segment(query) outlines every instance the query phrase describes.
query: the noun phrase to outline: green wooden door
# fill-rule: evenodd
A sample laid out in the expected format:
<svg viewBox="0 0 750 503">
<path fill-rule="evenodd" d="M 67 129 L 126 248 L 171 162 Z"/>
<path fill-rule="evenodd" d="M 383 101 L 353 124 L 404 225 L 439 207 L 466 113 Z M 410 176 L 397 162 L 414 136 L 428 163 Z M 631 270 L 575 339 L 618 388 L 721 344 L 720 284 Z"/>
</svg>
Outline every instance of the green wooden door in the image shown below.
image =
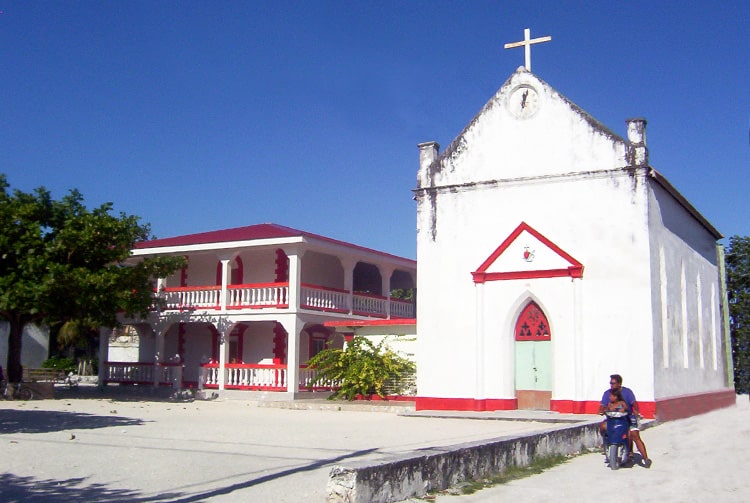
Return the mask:
<svg viewBox="0 0 750 503">
<path fill-rule="evenodd" d="M 546 316 L 535 302 L 529 302 L 520 314 L 516 324 L 515 333 L 515 378 L 516 396 L 519 409 L 549 409 L 552 391 L 552 351 L 551 336 Z"/>
</svg>

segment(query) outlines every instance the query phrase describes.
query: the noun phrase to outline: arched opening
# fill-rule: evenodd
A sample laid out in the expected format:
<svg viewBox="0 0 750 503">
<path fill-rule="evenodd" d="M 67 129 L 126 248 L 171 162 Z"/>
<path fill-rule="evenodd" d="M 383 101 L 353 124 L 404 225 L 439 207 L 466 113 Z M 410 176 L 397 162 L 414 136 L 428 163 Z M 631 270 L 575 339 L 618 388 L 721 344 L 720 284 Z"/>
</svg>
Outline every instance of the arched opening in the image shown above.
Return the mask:
<svg viewBox="0 0 750 503">
<path fill-rule="evenodd" d="M 549 410 L 552 390 L 552 359 L 551 332 L 549 323 L 545 314 L 536 302 L 530 300 L 521 311 L 516 321 L 514 333 L 515 343 L 515 376 L 516 394 L 519 409 Z"/>
</svg>

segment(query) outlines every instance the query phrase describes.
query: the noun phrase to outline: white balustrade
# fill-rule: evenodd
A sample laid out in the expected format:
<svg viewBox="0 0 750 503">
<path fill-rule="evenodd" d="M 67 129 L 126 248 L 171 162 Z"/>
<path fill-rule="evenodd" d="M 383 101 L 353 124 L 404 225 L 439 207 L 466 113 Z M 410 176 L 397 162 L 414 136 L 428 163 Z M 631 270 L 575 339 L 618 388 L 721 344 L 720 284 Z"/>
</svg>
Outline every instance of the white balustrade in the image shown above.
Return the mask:
<svg viewBox="0 0 750 503">
<path fill-rule="evenodd" d="M 127 362 L 106 362 L 106 375 L 105 380 L 109 382 L 134 383 L 153 383 L 154 377 L 153 370 L 155 365 L 151 363 Z"/>
<path fill-rule="evenodd" d="M 275 283 L 277 284 L 259 285 L 238 285 L 229 286 L 227 291 L 228 297 L 227 302 L 227 306 L 232 308 L 249 307 L 288 307 L 288 283 Z"/>
<path fill-rule="evenodd" d="M 339 289 L 302 284 L 300 288 L 300 306 L 305 309 L 342 313 L 349 313 L 361 316 L 384 318 L 388 315 L 387 307 L 388 298 L 370 294 L 353 294 L 353 306 L 349 307 L 349 292 Z M 269 283 L 265 284 L 231 285 L 227 288 L 227 307 L 231 309 L 280 308 L 288 308 L 289 283 Z M 213 286 L 205 287 L 188 287 L 164 288 L 160 294 L 165 302 L 165 309 L 170 310 L 199 309 L 218 309 L 220 305 L 221 288 Z M 390 299 L 390 318 L 413 318 L 415 314 L 413 302 L 396 299 Z"/>
<path fill-rule="evenodd" d="M 219 302 L 221 290 L 217 287 L 195 288 L 179 287 L 181 288 L 168 288 L 163 291 L 162 295 L 165 301 L 165 309 L 170 310 L 197 308 L 205 308 L 212 309 L 219 306 Z"/>
<path fill-rule="evenodd" d="M 299 386 L 301 390 L 308 388 L 321 388 L 328 389 L 337 387 L 341 384 L 334 380 L 327 380 L 323 382 L 315 382 L 318 372 L 316 368 L 303 366 L 304 367 L 300 367 L 299 376 Z"/>
<path fill-rule="evenodd" d="M 387 299 L 384 297 L 369 295 L 361 295 L 355 294 L 353 297 L 353 312 L 356 314 L 365 314 L 380 317 L 384 317 L 387 315 L 386 310 L 386 303 Z"/>
<path fill-rule="evenodd" d="M 390 312 L 391 318 L 414 318 L 414 305 L 412 302 L 393 299 L 391 299 L 390 306 Z"/>
<path fill-rule="evenodd" d="M 321 288 L 309 285 L 302 285 L 300 289 L 300 303 L 302 307 L 309 309 L 340 312 L 348 312 L 348 292 L 336 289 Z"/>
</svg>

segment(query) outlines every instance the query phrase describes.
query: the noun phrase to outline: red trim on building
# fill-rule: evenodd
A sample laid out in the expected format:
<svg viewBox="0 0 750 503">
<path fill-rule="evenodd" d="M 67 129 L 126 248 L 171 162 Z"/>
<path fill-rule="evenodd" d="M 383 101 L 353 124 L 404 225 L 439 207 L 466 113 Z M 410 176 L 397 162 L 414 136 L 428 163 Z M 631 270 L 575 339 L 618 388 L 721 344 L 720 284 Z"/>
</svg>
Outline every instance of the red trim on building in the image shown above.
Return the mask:
<svg viewBox="0 0 750 503">
<path fill-rule="evenodd" d="M 341 326 L 348 327 L 377 326 L 404 325 L 416 325 L 416 318 L 393 318 L 383 320 L 379 319 L 373 320 L 356 320 L 334 321 L 328 321 L 324 322 L 324 326 L 329 327 L 337 327 Z"/>
<path fill-rule="evenodd" d="M 550 405 L 550 410 L 561 413 L 574 414 L 598 414 L 600 402 L 596 401 L 551 400 Z M 640 413 L 644 418 L 651 419 L 655 418 L 656 402 L 651 401 L 649 402 L 638 401 L 638 406 Z"/>
<path fill-rule="evenodd" d="M 583 278 L 583 265 L 543 235 L 524 222 L 521 223 L 503 242 L 479 267 L 472 275 L 475 283 L 483 283 L 488 281 L 561 277 Z M 568 268 L 560 269 L 500 272 L 488 273 L 488 269 L 523 232 L 527 232 L 533 236 L 555 253 L 570 264 Z"/>
<path fill-rule="evenodd" d="M 736 405 L 736 393 L 734 389 L 730 388 L 726 388 L 721 390 L 660 399 L 656 400 L 656 418 L 660 421 L 666 421 L 680 419 L 701 414 L 718 409 Z"/>
<path fill-rule="evenodd" d="M 286 363 L 287 336 L 288 337 L 287 332 L 280 323 L 276 322 L 273 329 L 274 333 L 273 343 L 274 343 L 273 351 L 274 357 L 274 363 L 278 362 L 279 364 Z"/>
<path fill-rule="evenodd" d="M 276 257 L 275 282 L 288 282 L 288 269 L 289 265 L 287 256 L 283 250 L 279 248 L 276 251 Z"/>
<path fill-rule="evenodd" d="M 377 250 L 330 238 L 324 236 L 271 223 L 219 230 L 140 242 L 135 244 L 135 249 L 147 249 L 165 247 L 172 247 L 242 241 L 289 238 L 313 239 L 357 250 L 375 254 L 382 257 L 390 257 L 405 260 L 415 265 L 417 261 L 397 256 Z"/>
<path fill-rule="evenodd" d="M 517 410 L 517 399 L 483 399 L 461 398 L 416 397 L 415 402 L 416 410 L 445 410 L 474 411 Z"/>
<path fill-rule="evenodd" d="M 313 288 L 317 290 L 329 291 L 343 293 L 349 293 L 348 290 L 318 285 L 306 283 L 300 283 L 300 286 L 304 287 Z"/>
</svg>

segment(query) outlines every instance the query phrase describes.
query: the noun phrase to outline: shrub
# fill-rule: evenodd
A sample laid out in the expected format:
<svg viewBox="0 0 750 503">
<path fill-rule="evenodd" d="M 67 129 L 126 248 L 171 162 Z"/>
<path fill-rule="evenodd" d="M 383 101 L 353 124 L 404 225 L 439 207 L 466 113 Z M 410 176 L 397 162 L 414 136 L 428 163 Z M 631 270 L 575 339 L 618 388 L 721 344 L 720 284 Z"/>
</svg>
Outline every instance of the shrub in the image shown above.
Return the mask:
<svg viewBox="0 0 750 503">
<path fill-rule="evenodd" d="M 385 386 L 388 381 L 392 382 L 402 376 L 414 373 L 416 369 L 415 364 L 409 360 L 400 356 L 385 345 L 387 339 L 383 339 L 380 343 L 376 345 L 365 337 L 356 336 L 347 345 L 346 350 L 331 348 L 327 348 L 320 352 L 309 361 L 307 365 L 318 368 L 318 373 L 312 385 L 331 382 L 336 382 L 340 385 L 329 398 L 345 398 L 352 401 L 359 395 L 385 397 Z"/>
<path fill-rule="evenodd" d="M 77 371 L 77 366 L 73 358 L 67 358 L 55 356 L 48 359 L 41 364 L 41 368 L 50 368 L 60 370 L 67 372 L 73 372 Z"/>
</svg>

